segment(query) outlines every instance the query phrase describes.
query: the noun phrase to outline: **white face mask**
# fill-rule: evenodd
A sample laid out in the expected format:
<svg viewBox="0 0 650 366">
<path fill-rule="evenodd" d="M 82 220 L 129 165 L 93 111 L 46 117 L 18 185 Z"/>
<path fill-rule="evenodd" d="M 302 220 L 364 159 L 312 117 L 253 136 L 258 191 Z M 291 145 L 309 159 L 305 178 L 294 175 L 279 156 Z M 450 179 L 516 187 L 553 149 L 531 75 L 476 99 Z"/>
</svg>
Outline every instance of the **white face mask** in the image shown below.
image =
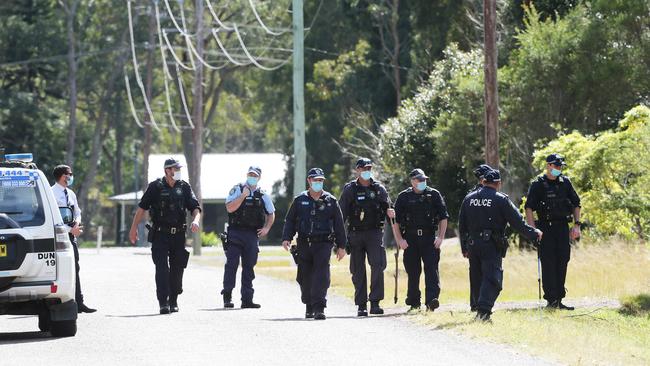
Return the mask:
<svg viewBox="0 0 650 366">
<path fill-rule="evenodd" d="M 179 169 L 179 171 L 175 171 L 173 177 L 174 180 L 176 181 L 180 181 L 182 178 L 182 173 Z"/>
</svg>

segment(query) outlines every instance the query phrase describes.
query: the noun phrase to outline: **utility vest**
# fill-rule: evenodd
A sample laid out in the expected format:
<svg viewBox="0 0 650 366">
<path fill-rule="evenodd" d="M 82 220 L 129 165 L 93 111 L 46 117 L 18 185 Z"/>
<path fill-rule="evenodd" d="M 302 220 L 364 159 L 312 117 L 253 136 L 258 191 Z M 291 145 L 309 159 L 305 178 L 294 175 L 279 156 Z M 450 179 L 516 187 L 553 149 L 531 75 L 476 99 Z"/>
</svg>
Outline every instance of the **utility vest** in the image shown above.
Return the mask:
<svg viewBox="0 0 650 366">
<path fill-rule="evenodd" d="M 568 184 L 562 176 L 558 176 L 556 184 L 551 184 L 546 178 L 541 177 L 544 194 L 543 198 L 540 202 L 540 207 L 538 213 L 539 219 L 543 221 L 569 221 L 572 214 L 572 204 L 568 197 L 569 195 L 569 188 Z"/>
<path fill-rule="evenodd" d="M 383 227 L 385 219 L 385 205 L 380 201 L 379 192 L 380 183 L 374 182 L 367 187 L 357 184 L 357 182 L 351 182 L 353 195 L 352 207 L 352 211 L 348 218 L 348 224 L 351 231 L 374 229 Z"/>
<path fill-rule="evenodd" d="M 259 229 L 264 226 L 266 218 L 266 212 L 263 198 L 263 194 L 258 187 L 253 193 L 244 199 L 244 200 L 237 210 L 229 214 L 229 227 L 243 229 Z M 243 191 L 243 185 L 239 184 L 240 191 Z"/>
<path fill-rule="evenodd" d="M 334 210 L 337 208 L 335 199 L 329 193 L 325 193 L 317 200 L 311 199 L 307 194 L 303 194 L 297 197 L 295 203 L 297 206 L 297 225 L 299 237 L 324 237 L 334 234 Z"/>
<path fill-rule="evenodd" d="M 184 190 L 188 188 L 188 183 L 183 181 L 179 181 L 172 187 L 164 183 L 164 178 L 161 178 L 156 181 L 155 187 L 159 190 L 159 198 L 152 205 L 150 209 L 151 218 L 154 226 L 181 227 L 185 224 L 186 219 L 185 202 L 185 197 Z"/>
<path fill-rule="evenodd" d="M 400 228 L 403 233 L 410 232 L 414 232 L 419 230 L 435 232 L 439 221 L 433 206 L 433 190 L 428 186 L 423 193 L 418 195 L 414 193 L 412 187 L 407 190 L 408 199 L 407 199 L 405 213 L 401 221 Z"/>
</svg>

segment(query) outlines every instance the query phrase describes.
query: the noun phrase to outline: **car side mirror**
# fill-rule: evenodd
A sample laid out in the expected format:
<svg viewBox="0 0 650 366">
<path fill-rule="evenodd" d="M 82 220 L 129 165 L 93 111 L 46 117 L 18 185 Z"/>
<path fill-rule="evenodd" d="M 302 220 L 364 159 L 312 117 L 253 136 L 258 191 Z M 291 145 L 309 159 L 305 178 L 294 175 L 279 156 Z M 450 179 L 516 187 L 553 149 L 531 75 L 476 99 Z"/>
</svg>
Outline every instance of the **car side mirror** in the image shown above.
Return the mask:
<svg viewBox="0 0 650 366">
<path fill-rule="evenodd" d="M 60 213 L 64 223 L 65 224 L 69 225 L 70 224 L 74 221 L 74 217 L 72 209 L 68 207 L 59 207 Z"/>
</svg>

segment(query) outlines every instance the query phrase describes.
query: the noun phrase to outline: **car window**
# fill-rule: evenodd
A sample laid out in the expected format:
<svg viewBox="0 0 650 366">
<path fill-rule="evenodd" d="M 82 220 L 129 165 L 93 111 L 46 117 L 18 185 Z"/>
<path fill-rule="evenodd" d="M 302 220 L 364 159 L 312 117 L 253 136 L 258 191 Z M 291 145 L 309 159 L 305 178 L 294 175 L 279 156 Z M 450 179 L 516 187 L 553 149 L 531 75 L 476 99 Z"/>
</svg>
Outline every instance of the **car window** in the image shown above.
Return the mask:
<svg viewBox="0 0 650 366">
<path fill-rule="evenodd" d="M 34 176 L 12 176 L 2 175 L 0 178 L 0 213 L 5 213 L 11 218 L 23 227 L 32 226 L 39 226 L 45 223 L 45 219 L 44 210 L 39 187 L 37 180 Z"/>
</svg>

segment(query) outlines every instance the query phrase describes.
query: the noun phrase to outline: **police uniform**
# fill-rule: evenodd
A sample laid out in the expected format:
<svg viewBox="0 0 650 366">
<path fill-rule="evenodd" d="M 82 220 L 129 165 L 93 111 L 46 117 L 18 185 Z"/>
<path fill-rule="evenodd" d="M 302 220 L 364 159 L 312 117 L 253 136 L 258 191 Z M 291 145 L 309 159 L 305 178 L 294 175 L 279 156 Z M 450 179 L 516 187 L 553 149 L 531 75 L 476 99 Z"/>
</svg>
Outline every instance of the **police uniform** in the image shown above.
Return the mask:
<svg viewBox="0 0 650 366">
<path fill-rule="evenodd" d="M 363 316 L 369 299 L 371 303 L 371 313 L 382 313 L 379 302 L 384 299 L 384 271 L 386 267 L 386 253 L 383 241 L 383 229 L 387 210 L 390 205 L 388 193 L 384 186 L 371 178 L 369 186 L 364 186 L 357 180 L 347 183 L 344 187 L 341 195 L 340 204 L 344 221 L 348 223 L 348 239 L 350 255 L 350 270 L 355 290 L 355 302 Z M 366 254 L 371 270 L 370 295 L 367 291 L 366 262 Z"/>
<path fill-rule="evenodd" d="M 161 307 L 169 305 L 175 307 L 178 295 L 182 293 L 182 278 L 189 259 L 189 252 L 185 250 L 186 232 L 186 210 L 192 212 L 197 209 L 201 212 L 201 207 L 189 184 L 182 180 L 175 181 L 173 187 L 168 184 L 164 176 L 150 183 L 139 203 L 139 207 L 144 210 L 148 210 L 152 225 L 149 230 L 148 240 L 151 244 L 152 258 L 155 265 L 155 277 L 157 298 Z"/>
<path fill-rule="evenodd" d="M 463 243 L 463 251 L 467 251 L 475 269 L 480 267 L 481 275 L 481 282 L 477 305 L 478 309 L 477 319 L 488 320 L 494 304 L 502 288 L 503 276 L 502 259 L 507 248 L 507 242 L 504 233 L 507 224 L 530 240 L 537 238 L 537 234 L 534 228 L 526 224 L 518 210 L 506 195 L 489 186 L 485 186 L 469 194 L 464 198 L 459 215 L 459 227 L 460 235 L 468 235 L 472 239 Z M 499 171 L 494 170 L 485 174 L 485 181 L 489 183 L 501 181 Z"/>
<path fill-rule="evenodd" d="M 438 264 L 440 259 L 440 249 L 435 248 L 434 244 L 438 223 L 449 217 L 444 200 L 439 191 L 427 186 L 422 192 L 416 193 L 412 187 L 400 192 L 395 202 L 396 221 L 399 225 L 402 236 L 408 243 L 408 247 L 404 250 L 403 263 L 408 276 L 408 287 L 406 304 L 418 309 L 421 305 L 421 293 L 419 287 L 420 277 L 423 263 L 425 280 L 425 303 L 428 307 L 435 300 L 436 304 L 432 309 L 438 307 L 437 303 L 440 292 L 440 285 Z"/>
<path fill-rule="evenodd" d="M 334 242 L 337 248 L 345 248 L 346 236 L 340 207 L 336 198 L 324 190 L 318 199 L 313 199 L 307 190 L 294 198 L 285 219 L 282 238 L 283 241 L 291 241 L 296 233 L 298 234 L 297 245 L 297 278 L 301 291 L 301 299 L 307 308 L 307 317 L 312 317 L 316 314 L 323 314 L 326 306 L 326 299 L 327 291 L 330 285 L 330 258 Z M 316 175 L 323 176 L 322 169 L 316 168 L 309 171 L 309 176 Z"/>
<path fill-rule="evenodd" d="M 253 303 L 254 288 L 252 283 L 255 277 L 254 268 L 257 262 L 259 250 L 259 240 L 257 230 L 265 226 L 267 215 L 273 214 L 275 209 L 270 196 L 258 187 L 254 189 L 248 186 L 250 193 L 244 200 L 236 211 L 228 214 L 228 232 L 227 237 L 228 247 L 226 251 L 226 263 L 224 268 L 223 291 L 225 307 L 232 307 L 231 294 L 235 286 L 237 269 L 241 258 L 242 271 L 241 276 L 241 293 L 242 307 L 256 308 L 260 306 Z M 226 205 L 240 197 L 247 183 L 240 183 L 232 188 L 226 201 Z M 256 171 L 257 175 L 261 174 L 261 170 Z"/>
<path fill-rule="evenodd" d="M 77 199 L 76 194 L 70 189 L 61 185 L 57 182 L 51 187 L 59 207 L 67 207 L 71 209 L 74 217 L 74 221 L 68 225 L 69 238 L 73 248 L 74 253 L 76 274 L 75 301 L 77 304 L 79 312 L 95 312 L 95 309 L 88 308 L 84 303 L 84 299 L 81 287 L 79 274 L 80 270 L 79 260 L 80 260 L 77 238 L 69 232 L 74 225 L 81 223 L 81 211 Z"/>
<path fill-rule="evenodd" d="M 546 175 L 542 175 L 533 181 L 528 192 L 525 207 L 531 209 L 537 213 L 536 225 L 544 234 L 539 247 L 542 270 L 542 279 L 544 294 L 544 298 L 548 301 L 549 305 L 571 309 L 561 304 L 561 300 L 566 296 L 565 282 L 567 273 L 567 269 L 570 258 L 569 225 L 574 209 L 580 206 L 580 199 L 568 177 L 561 175 L 554 179 L 549 179 Z M 553 154 L 547 160 L 552 160 L 557 157 Z M 560 164 L 564 165 L 564 160 L 557 160 Z"/>
<path fill-rule="evenodd" d="M 473 312 L 478 310 L 478 300 L 480 293 L 480 288 L 482 280 L 482 274 L 479 262 L 469 256 L 466 250 L 463 250 L 463 255 L 467 257 L 469 262 L 470 301 L 470 308 Z M 474 170 L 474 175 L 479 181 L 467 194 L 474 192 L 483 187 L 482 182 L 485 174 L 489 171 L 493 170 L 488 164 L 482 164 Z M 466 235 L 461 237 L 461 248 L 467 248 L 467 243 L 462 242 L 471 240 L 470 236 Z"/>
</svg>

